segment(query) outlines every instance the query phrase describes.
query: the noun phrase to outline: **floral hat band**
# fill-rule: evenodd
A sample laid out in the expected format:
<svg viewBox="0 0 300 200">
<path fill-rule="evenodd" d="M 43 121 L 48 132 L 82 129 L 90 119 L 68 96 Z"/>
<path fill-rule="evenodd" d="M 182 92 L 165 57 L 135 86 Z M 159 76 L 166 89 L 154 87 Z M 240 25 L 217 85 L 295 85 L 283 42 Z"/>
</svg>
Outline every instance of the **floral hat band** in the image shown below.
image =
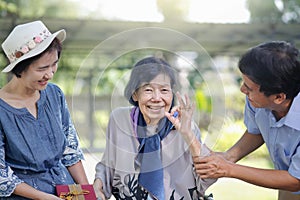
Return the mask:
<svg viewBox="0 0 300 200">
<path fill-rule="evenodd" d="M 9 58 L 10 62 L 14 62 L 14 61 L 30 51 L 31 50 L 33 49 L 40 43 L 52 34 L 47 30 L 45 30 L 38 36 L 33 37 L 30 41 L 23 45 L 19 48 L 14 51 L 16 52 L 9 55 L 8 56 L 8 60 Z"/>
<path fill-rule="evenodd" d="M 2 44 L 3 50 L 10 62 L 10 64 L 1 71 L 4 72 L 8 72 L 12 70 L 18 63 L 22 61 L 35 56 L 43 52 L 50 45 L 52 41 L 56 38 L 62 42 L 66 38 L 66 33 L 63 29 L 52 34 L 47 28 L 41 21 L 36 21 L 24 24 L 16 26 L 6 39 Z"/>
</svg>

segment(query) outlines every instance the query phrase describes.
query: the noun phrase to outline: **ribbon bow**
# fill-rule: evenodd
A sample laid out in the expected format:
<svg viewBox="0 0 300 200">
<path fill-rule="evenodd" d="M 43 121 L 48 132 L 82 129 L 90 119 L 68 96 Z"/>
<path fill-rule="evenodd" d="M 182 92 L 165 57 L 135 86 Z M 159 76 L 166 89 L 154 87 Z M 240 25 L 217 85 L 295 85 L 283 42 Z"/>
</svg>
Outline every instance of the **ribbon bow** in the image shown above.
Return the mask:
<svg viewBox="0 0 300 200">
<path fill-rule="evenodd" d="M 80 198 L 80 195 L 84 195 L 89 194 L 89 191 L 87 190 L 82 190 L 80 186 L 79 187 L 75 185 L 71 185 L 70 187 L 69 185 L 70 191 L 71 192 L 61 192 L 59 196 L 61 198 L 67 200 L 72 200 L 74 196 L 75 198 L 75 200 L 80 200 L 85 198 Z"/>
</svg>

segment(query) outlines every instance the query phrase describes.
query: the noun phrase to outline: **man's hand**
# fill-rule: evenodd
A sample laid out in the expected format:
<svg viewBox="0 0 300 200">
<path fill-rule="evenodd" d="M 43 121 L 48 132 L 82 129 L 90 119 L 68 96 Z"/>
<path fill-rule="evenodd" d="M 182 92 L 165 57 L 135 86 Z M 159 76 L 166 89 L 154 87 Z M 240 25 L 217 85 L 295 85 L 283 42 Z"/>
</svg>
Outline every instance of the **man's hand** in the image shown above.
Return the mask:
<svg viewBox="0 0 300 200">
<path fill-rule="evenodd" d="M 193 159 L 194 166 L 196 174 L 197 174 L 202 178 L 213 178 L 230 177 L 230 172 L 231 168 L 234 163 L 230 162 L 225 159 L 225 153 L 216 153 L 212 152 L 209 156 L 202 157 L 198 156 L 194 156 Z"/>
</svg>

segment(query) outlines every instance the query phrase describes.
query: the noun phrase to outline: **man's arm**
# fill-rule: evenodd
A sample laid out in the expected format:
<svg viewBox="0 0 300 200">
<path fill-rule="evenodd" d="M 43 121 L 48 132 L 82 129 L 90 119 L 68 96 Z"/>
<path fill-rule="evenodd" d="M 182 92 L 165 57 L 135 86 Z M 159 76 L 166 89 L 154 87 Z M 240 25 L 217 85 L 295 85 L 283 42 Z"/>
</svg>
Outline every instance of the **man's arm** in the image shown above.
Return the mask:
<svg viewBox="0 0 300 200">
<path fill-rule="evenodd" d="M 238 161 L 249 154 L 257 149 L 263 144 L 264 144 L 264 141 L 261 134 L 252 134 L 250 133 L 246 130 L 242 137 L 228 150 L 224 153 L 224 155 L 225 159 L 230 161 L 232 162 L 236 162 Z"/>
<path fill-rule="evenodd" d="M 202 178 L 219 178 L 223 177 L 234 178 L 259 186 L 268 188 L 285 190 L 295 192 L 300 190 L 300 180 L 290 175 L 288 171 L 282 170 L 266 169 L 262 169 L 240 165 L 230 161 L 223 159 L 225 158 L 218 154 L 214 154 L 199 160 L 198 164 L 195 166 L 195 170 L 198 175 Z"/>
<path fill-rule="evenodd" d="M 196 173 L 202 178 L 219 178 L 223 177 L 234 178 L 259 186 L 269 188 L 286 190 L 294 192 L 300 190 L 300 180 L 290 175 L 288 171 L 282 170 L 262 169 L 240 165 L 235 163 L 236 162 L 261 146 L 264 142 L 262 136 L 259 134 L 251 134 L 246 131 L 239 141 L 234 145 L 227 151 L 223 153 L 211 153 L 211 155 L 206 157 L 193 157 L 194 165 Z"/>
</svg>

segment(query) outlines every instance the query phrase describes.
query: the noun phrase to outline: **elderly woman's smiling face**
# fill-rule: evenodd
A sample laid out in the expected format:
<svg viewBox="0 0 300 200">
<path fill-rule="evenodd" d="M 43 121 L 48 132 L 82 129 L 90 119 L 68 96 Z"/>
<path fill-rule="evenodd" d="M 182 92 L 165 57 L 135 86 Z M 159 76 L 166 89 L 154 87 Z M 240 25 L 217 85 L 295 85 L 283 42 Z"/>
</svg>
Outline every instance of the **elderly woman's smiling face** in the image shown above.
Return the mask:
<svg viewBox="0 0 300 200">
<path fill-rule="evenodd" d="M 169 111 L 171 107 L 173 96 L 171 85 L 170 77 L 168 75 L 161 73 L 148 83 L 144 83 L 134 92 L 133 96 L 133 100 L 138 102 L 139 107 L 148 126 L 149 125 L 154 125 L 158 124 L 159 120 L 165 116 L 165 112 Z"/>
</svg>

